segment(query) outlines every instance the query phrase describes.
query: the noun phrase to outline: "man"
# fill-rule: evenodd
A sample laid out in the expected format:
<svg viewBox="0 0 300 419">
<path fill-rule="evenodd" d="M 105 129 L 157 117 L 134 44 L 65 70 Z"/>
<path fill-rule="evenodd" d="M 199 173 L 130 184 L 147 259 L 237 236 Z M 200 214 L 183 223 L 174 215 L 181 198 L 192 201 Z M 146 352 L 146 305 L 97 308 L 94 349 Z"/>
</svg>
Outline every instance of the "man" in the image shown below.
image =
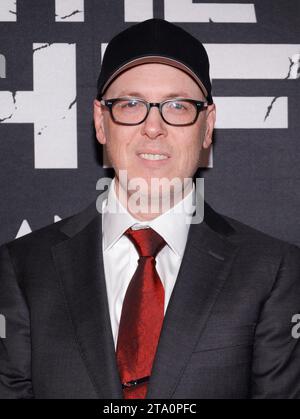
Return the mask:
<svg viewBox="0 0 300 419">
<path fill-rule="evenodd" d="M 181 28 L 162 20 L 152 19 L 133 26 L 117 35 L 107 47 L 98 82 L 98 96 L 94 103 L 94 117 L 97 140 L 104 146 L 116 174 L 106 196 L 80 213 L 2 246 L 0 256 L 0 311 L 6 318 L 6 338 L 0 341 L 0 397 L 7 398 L 298 398 L 300 394 L 300 348 L 298 340 L 292 336 L 293 316 L 300 311 L 300 252 L 298 248 L 268 236 L 228 217 L 219 214 L 204 203 L 204 218 L 196 214 L 195 201 L 201 194 L 193 180 L 202 150 L 210 146 L 215 119 L 215 106 L 212 101 L 208 59 L 202 44 Z M 162 190 L 151 183 L 155 179 L 169 181 L 169 188 Z M 168 197 L 171 208 L 161 209 Z M 139 184 L 138 201 L 135 195 L 134 184 Z"/>
</svg>

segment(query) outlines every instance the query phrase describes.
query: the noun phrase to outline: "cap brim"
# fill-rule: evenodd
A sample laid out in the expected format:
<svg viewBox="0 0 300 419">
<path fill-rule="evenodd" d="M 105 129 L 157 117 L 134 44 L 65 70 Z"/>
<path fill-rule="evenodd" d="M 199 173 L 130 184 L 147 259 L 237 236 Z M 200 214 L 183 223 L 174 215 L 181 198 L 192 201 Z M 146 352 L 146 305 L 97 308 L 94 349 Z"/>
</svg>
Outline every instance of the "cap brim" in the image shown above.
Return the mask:
<svg viewBox="0 0 300 419">
<path fill-rule="evenodd" d="M 179 69 L 190 75 L 194 79 L 201 89 L 206 98 L 208 95 L 207 91 L 202 82 L 192 70 L 184 64 L 174 59 L 168 57 L 162 56 L 150 55 L 152 56 L 147 56 L 139 57 L 128 62 L 123 65 L 116 70 L 109 78 L 104 85 L 101 93 L 103 93 L 111 82 L 121 73 L 126 70 L 141 64 L 150 63 L 158 63 L 170 65 Z"/>
</svg>

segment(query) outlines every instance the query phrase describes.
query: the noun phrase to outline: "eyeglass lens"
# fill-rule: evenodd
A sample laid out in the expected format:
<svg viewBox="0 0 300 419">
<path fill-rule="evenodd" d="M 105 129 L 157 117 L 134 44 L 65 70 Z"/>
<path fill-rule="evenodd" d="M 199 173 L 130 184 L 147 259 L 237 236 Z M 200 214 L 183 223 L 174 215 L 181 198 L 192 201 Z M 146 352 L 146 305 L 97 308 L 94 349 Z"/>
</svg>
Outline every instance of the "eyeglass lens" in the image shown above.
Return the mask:
<svg viewBox="0 0 300 419">
<path fill-rule="evenodd" d="M 147 116 L 147 103 L 137 99 L 126 100 L 121 99 L 113 104 L 112 110 L 114 119 L 121 123 L 135 124 L 141 122 Z M 197 114 L 196 106 L 190 102 L 182 100 L 174 100 L 163 103 L 161 110 L 163 118 L 170 124 L 188 124 L 194 121 Z"/>
</svg>

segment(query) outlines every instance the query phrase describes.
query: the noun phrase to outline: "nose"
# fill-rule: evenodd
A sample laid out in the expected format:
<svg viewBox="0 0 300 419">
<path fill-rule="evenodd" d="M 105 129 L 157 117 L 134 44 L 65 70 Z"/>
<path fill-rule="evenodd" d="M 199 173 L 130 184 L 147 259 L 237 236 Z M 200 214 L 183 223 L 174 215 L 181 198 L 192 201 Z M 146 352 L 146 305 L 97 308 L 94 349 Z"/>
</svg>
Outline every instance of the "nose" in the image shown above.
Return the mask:
<svg viewBox="0 0 300 419">
<path fill-rule="evenodd" d="M 155 106 L 151 106 L 150 110 L 146 119 L 142 125 L 142 134 L 147 136 L 151 139 L 155 139 L 162 135 L 166 135 L 167 131 L 166 129 L 166 125 L 163 120 L 160 114 L 159 109 L 159 108 Z"/>
</svg>

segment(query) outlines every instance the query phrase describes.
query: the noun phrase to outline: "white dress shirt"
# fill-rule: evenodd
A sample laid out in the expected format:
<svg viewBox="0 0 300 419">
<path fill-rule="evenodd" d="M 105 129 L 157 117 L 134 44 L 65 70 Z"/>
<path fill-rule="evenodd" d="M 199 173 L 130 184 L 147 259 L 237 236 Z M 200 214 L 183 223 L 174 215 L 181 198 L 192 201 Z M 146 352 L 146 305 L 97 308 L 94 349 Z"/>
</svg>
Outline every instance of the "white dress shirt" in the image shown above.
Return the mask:
<svg viewBox="0 0 300 419">
<path fill-rule="evenodd" d="M 137 267 L 138 261 L 138 253 L 133 243 L 123 233 L 130 227 L 138 228 L 142 226 L 149 226 L 164 238 L 167 244 L 159 253 L 156 258 L 156 268 L 164 287 L 165 293 L 164 313 L 165 313 L 174 287 L 181 263 L 185 248 L 192 215 L 194 209 L 193 198 L 195 191 L 195 185 L 186 197 L 172 208 L 150 221 L 141 221 L 134 218 L 119 201 L 115 189 L 115 179 L 113 179 L 108 192 L 108 197 L 104 200 L 102 210 L 102 224 L 103 256 L 106 286 L 111 324 L 114 341 L 116 349 L 122 305 L 128 285 Z"/>
</svg>

